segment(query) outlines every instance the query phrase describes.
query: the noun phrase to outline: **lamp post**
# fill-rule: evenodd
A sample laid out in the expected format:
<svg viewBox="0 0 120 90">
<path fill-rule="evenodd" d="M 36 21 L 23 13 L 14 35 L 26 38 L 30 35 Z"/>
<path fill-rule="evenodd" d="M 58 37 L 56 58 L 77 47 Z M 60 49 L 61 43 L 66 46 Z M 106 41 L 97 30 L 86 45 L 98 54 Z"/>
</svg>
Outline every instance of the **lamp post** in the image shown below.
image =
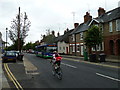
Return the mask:
<svg viewBox="0 0 120 90">
<path fill-rule="evenodd" d="M 7 48 L 7 36 L 8 28 L 6 28 L 6 50 Z"/>
</svg>

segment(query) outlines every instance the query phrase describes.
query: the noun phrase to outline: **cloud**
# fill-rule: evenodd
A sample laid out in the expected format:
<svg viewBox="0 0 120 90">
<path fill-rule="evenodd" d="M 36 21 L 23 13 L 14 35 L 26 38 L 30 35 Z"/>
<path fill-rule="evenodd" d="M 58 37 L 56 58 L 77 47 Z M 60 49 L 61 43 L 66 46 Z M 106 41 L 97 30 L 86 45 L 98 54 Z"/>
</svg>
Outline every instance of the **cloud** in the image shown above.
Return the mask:
<svg viewBox="0 0 120 90">
<path fill-rule="evenodd" d="M 102 7 L 107 9 L 108 10 L 106 11 L 111 10 L 117 7 L 118 3 L 119 0 L 0 0 L 0 22 L 0 31 L 1 31 L 3 35 L 3 39 L 5 40 L 5 29 L 6 27 L 10 28 L 11 22 L 16 16 L 18 13 L 18 9 L 19 5 L 21 7 L 21 11 L 22 13 L 26 12 L 30 21 L 31 21 L 31 25 L 29 33 L 28 32 L 29 36 L 26 38 L 26 42 L 39 40 L 41 34 L 45 34 L 47 29 L 55 30 L 57 34 L 58 30 L 62 35 L 66 28 L 72 29 L 73 27 L 73 16 L 72 12 L 75 12 L 75 22 L 82 23 L 84 19 L 83 16 L 84 16 L 86 12 L 90 10 L 90 14 L 94 17 L 97 17 L 97 11 L 99 7 Z"/>
</svg>

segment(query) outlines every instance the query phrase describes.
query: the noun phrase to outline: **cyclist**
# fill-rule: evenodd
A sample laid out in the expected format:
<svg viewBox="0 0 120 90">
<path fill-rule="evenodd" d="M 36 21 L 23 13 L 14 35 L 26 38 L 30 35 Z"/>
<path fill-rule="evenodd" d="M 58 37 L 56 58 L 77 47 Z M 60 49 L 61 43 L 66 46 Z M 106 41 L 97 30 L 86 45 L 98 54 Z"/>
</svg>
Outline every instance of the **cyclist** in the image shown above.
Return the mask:
<svg viewBox="0 0 120 90">
<path fill-rule="evenodd" d="M 51 61 L 52 63 L 53 61 L 53 65 L 57 64 L 59 67 L 61 62 L 62 57 L 55 51 L 53 53 L 53 57 Z"/>
</svg>

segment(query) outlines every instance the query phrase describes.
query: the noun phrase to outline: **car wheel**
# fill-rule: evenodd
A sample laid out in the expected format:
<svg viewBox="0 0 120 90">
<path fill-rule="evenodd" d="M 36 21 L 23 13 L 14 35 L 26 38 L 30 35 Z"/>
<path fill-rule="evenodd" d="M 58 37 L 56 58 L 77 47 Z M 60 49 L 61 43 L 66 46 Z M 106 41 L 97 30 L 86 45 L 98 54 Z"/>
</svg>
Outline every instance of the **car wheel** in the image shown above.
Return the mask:
<svg viewBox="0 0 120 90">
<path fill-rule="evenodd" d="M 2 62 L 3 63 L 7 62 L 3 59 Z"/>
</svg>

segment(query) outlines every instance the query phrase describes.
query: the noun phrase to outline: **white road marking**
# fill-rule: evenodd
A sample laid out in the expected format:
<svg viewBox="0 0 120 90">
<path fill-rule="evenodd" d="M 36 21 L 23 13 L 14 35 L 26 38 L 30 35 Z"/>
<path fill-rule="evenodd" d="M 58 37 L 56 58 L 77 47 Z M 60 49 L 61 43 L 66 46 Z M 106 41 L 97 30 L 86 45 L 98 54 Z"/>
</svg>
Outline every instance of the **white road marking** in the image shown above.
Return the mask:
<svg viewBox="0 0 120 90">
<path fill-rule="evenodd" d="M 73 68 L 78 68 L 76 67 L 75 66 L 63 63 L 60 64 L 62 64 Z"/>
<path fill-rule="evenodd" d="M 120 80 L 112 77 L 108 76 L 98 73 L 96 73 L 97 75 L 110 79 L 115 81 L 119 81 L 120 83 Z"/>
</svg>

